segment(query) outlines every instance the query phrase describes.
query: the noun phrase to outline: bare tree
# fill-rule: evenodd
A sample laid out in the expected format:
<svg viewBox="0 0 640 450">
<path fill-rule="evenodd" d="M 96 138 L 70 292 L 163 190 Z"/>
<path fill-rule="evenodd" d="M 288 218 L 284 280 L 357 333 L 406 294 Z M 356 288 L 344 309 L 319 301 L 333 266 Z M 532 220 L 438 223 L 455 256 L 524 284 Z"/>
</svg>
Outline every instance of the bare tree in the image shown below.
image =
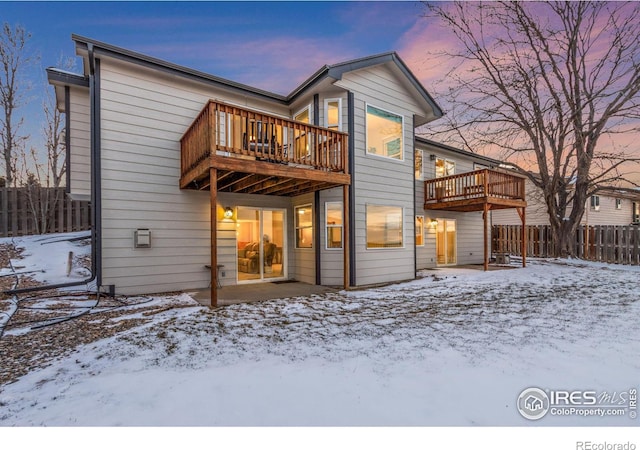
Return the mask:
<svg viewBox="0 0 640 450">
<path fill-rule="evenodd" d="M 26 45 L 31 36 L 20 26 L 16 26 L 13 30 L 8 23 L 4 23 L 0 35 L 0 110 L 2 114 L 0 118 L 0 150 L 4 160 L 6 184 L 10 186 L 16 182 L 16 160 L 18 150 L 28 136 L 20 136 L 19 130 L 24 119 L 15 117 L 16 111 L 23 103 L 22 89 L 25 84 L 22 75 L 22 70 L 32 62 L 32 58 L 27 54 Z"/>
<path fill-rule="evenodd" d="M 40 234 L 50 232 L 54 222 L 58 205 L 63 197 L 62 184 L 67 170 L 65 133 L 64 128 L 64 115 L 57 109 L 55 93 L 49 86 L 45 93 L 42 105 L 45 119 L 42 129 L 42 134 L 44 138 L 46 162 L 41 162 L 40 153 L 37 149 L 32 147 L 28 156 L 24 150 L 20 151 L 19 159 L 21 163 L 21 174 L 26 181 L 22 186 L 26 188 L 28 205 L 36 227 L 36 232 Z M 73 58 L 60 57 L 57 67 L 66 70 L 73 70 L 76 66 Z"/>
<path fill-rule="evenodd" d="M 601 190 L 620 185 L 624 181 L 636 186 L 639 181 L 628 177 L 640 160 L 637 144 L 631 137 L 640 130 L 640 3 L 596 2 L 457 2 L 427 4 L 428 17 L 437 17 L 455 37 L 456 48 L 442 51 L 438 54 L 456 62 L 456 67 L 447 73 L 446 84 L 451 87 L 444 94 L 451 105 L 446 128 L 473 151 L 479 148 L 499 150 L 502 158 L 509 162 L 543 192 L 555 244 L 555 255 L 571 253 L 571 240 L 582 217 L 587 198 Z M 625 135 L 629 138 L 626 146 L 622 144 Z"/>
</svg>

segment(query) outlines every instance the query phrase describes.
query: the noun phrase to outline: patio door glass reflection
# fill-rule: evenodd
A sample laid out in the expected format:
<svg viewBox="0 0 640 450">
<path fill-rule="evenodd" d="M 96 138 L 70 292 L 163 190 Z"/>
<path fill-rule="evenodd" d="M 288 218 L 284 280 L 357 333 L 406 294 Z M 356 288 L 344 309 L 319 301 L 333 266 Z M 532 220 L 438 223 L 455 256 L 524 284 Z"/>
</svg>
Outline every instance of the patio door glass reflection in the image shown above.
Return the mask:
<svg viewBox="0 0 640 450">
<path fill-rule="evenodd" d="M 456 221 L 454 220 L 437 219 L 436 249 L 437 263 L 439 265 L 451 265 L 457 263 L 456 234 Z"/>
<path fill-rule="evenodd" d="M 267 281 L 286 277 L 284 252 L 286 248 L 285 235 L 286 210 L 244 207 L 238 207 L 236 236 L 237 254 L 238 281 Z"/>
</svg>

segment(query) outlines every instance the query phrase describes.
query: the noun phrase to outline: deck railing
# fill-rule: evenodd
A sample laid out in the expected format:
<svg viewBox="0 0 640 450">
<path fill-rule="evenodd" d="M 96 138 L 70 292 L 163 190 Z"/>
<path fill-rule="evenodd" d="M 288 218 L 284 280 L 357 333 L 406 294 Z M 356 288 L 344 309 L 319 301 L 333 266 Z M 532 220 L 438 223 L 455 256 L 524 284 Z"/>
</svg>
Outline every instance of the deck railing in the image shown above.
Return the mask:
<svg viewBox="0 0 640 450">
<path fill-rule="evenodd" d="M 192 169 L 211 155 L 246 158 L 282 164 L 288 164 L 325 171 L 346 172 L 347 162 L 347 134 L 333 130 L 275 116 L 211 100 L 205 106 L 185 133 L 181 139 L 181 159 L 182 175 Z"/>
<path fill-rule="evenodd" d="M 524 200 L 524 179 L 510 174 L 489 169 L 482 169 L 474 171 L 425 181 L 425 203 L 435 203 L 460 200 L 478 199 L 485 197 L 490 197 L 507 199 Z"/>
</svg>

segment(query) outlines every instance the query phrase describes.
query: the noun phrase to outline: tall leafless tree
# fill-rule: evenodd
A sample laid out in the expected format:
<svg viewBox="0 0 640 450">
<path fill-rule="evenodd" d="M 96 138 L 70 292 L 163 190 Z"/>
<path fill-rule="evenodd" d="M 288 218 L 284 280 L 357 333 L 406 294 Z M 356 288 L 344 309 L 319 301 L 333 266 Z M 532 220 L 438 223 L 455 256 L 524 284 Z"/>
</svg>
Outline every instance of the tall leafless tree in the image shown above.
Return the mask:
<svg viewBox="0 0 640 450">
<path fill-rule="evenodd" d="M 32 147 L 29 156 L 22 150 L 19 157 L 22 164 L 22 176 L 26 180 L 23 184 L 27 191 L 28 206 L 34 219 L 37 233 L 46 233 L 50 231 L 54 221 L 57 208 L 63 196 L 61 188 L 67 170 L 65 137 L 64 132 L 64 116 L 57 108 L 55 95 L 51 87 L 47 87 L 42 105 L 45 119 L 42 129 L 46 155 L 46 162 L 42 162 L 41 152 Z M 69 71 L 75 68 L 75 59 L 61 57 L 58 62 L 57 67 Z"/>
<path fill-rule="evenodd" d="M 637 173 L 640 149 L 632 136 L 640 130 L 640 3 L 595 2 L 464 2 L 427 4 L 427 17 L 437 17 L 454 38 L 455 45 L 437 54 L 456 63 L 446 76 L 447 92 L 442 93 L 451 105 L 446 126 L 448 133 L 457 135 L 456 141 L 475 151 L 480 147 L 500 151 L 500 155 L 543 192 L 555 244 L 556 255 L 571 253 L 571 240 L 582 217 L 587 197 L 626 181 L 637 187 L 639 178 L 628 177 L 633 172 Z M 628 137 L 626 146 L 622 144 L 624 135 Z"/>
<path fill-rule="evenodd" d="M 24 119 L 16 117 L 16 110 L 23 105 L 25 82 L 23 70 L 33 62 L 33 58 L 28 54 L 26 46 L 31 35 L 18 25 L 13 28 L 6 21 L 2 27 L 0 35 L 0 149 L 4 161 L 6 185 L 10 186 L 16 182 L 16 160 L 19 149 L 28 136 L 21 136 L 19 131 Z"/>
</svg>

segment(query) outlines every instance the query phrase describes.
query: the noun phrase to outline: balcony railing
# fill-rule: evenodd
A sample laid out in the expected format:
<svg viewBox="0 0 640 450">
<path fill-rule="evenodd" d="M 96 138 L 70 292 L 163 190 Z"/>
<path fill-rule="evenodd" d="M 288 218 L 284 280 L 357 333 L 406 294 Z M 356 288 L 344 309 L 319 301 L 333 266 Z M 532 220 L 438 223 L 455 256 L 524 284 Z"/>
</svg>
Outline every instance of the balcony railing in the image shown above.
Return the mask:
<svg viewBox="0 0 640 450">
<path fill-rule="evenodd" d="M 231 157 L 255 160 L 325 171 L 346 173 L 347 161 L 347 134 L 332 130 L 210 100 L 193 122 L 181 139 L 181 166 L 183 175 L 211 156 Z"/>
<path fill-rule="evenodd" d="M 488 169 L 482 169 L 474 171 L 425 181 L 425 204 L 470 200 L 479 200 L 487 197 L 508 200 L 525 200 L 524 182 L 523 178 L 502 172 Z"/>
</svg>

